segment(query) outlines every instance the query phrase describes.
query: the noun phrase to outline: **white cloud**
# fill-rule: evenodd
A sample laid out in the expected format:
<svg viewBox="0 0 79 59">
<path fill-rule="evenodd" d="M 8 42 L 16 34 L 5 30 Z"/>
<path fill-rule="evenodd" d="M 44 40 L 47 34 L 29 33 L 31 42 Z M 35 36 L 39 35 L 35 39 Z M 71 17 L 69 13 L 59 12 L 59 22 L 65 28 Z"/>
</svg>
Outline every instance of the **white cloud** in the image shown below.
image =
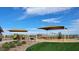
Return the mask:
<svg viewBox="0 0 79 59">
<path fill-rule="evenodd" d="M 18 18 L 18 20 L 22 20 L 28 17 L 27 16 L 25 13 L 23 16 L 22 14 L 22 16 Z"/>
<path fill-rule="evenodd" d="M 39 29 L 35 28 L 28 28 L 27 30 L 33 31 L 37 31 Z"/>
<path fill-rule="evenodd" d="M 71 28 L 76 29 L 74 30 L 78 30 L 79 28 L 79 19 L 75 20 L 73 20 Z"/>
<path fill-rule="evenodd" d="M 57 18 L 49 18 L 51 19 L 46 19 L 42 20 L 43 22 L 52 23 L 60 23 L 61 21 Z"/>
<path fill-rule="evenodd" d="M 67 10 L 71 9 L 71 7 L 23 7 L 22 9 L 24 12 L 23 11 L 24 15 L 23 15 L 18 19 L 24 19 L 29 15 L 34 15 L 32 16 L 37 15 L 44 15 L 52 13 L 54 13 Z M 15 9 L 16 9 L 16 8 L 15 7 Z M 18 9 L 18 8 L 17 7 L 17 9 Z"/>
<path fill-rule="evenodd" d="M 13 34 L 7 30 L 9 30 L 9 28 L 3 28 L 4 33 L 3 31 L 2 34 L 7 35 Z"/>
<path fill-rule="evenodd" d="M 73 20 L 70 28 L 69 29 L 70 33 L 74 33 L 79 34 L 79 19 L 75 20 Z"/>
<path fill-rule="evenodd" d="M 23 8 L 26 9 L 28 14 L 39 15 L 43 15 L 53 13 L 63 11 L 70 9 L 70 7 L 33 7 L 29 8 Z"/>
</svg>

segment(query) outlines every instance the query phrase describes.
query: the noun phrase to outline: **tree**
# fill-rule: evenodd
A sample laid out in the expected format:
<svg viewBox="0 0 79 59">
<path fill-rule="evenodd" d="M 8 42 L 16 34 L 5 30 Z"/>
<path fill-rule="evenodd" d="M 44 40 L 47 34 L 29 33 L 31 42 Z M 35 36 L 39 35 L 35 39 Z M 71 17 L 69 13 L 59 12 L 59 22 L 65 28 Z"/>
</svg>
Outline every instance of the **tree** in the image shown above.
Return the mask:
<svg viewBox="0 0 79 59">
<path fill-rule="evenodd" d="M 60 31 L 58 34 L 58 39 L 61 39 L 62 37 L 62 33 Z"/>
</svg>

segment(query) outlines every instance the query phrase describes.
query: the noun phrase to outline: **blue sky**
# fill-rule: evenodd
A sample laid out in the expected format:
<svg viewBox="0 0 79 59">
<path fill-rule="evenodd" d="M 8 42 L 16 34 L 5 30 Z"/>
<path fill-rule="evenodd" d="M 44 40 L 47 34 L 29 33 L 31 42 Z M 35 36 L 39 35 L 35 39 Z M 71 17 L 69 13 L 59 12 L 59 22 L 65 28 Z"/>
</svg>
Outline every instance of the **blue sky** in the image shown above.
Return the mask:
<svg viewBox="0 0 79 59">
<path fill-rule="evenodd" d="M 45 32 L 45 31 L 37 29 L 37 28 L 47 26 L 52 26 L 56 25 L 57 26 L 61 25 L 66 27 L 67 29 L 68 27 L 68 31 L 66 33 L 72 33 L 78 34 L 79 32 L 78 28 L 79 30 L 79 8 L 77 7 L 0 7 L 0 25 L 4 30 L 6 34 L 9 33 L 7 30 L 12 29 L 25 29 L 30 31 L 28 32 Z M 51 31 L 54 32 L 60 32 L 61 31 L 63 34 L 64 32 L 65 34 L 64 30 L 55 30 L 57 31 Z"/>
</svg>

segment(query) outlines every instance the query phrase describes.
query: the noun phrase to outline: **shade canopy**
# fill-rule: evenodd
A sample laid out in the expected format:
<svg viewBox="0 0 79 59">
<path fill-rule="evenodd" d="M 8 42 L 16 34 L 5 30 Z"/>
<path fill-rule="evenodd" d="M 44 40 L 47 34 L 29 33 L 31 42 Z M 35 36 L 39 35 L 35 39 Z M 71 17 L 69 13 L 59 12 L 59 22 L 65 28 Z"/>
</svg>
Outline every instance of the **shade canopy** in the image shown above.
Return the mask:
<svg viewBox="0 0 79 59">
<path fill-rule="evenodd" d="M 4 32 L 2 28 L 0 26 L 0 32 Z"/>
<path fill-rule="evenodd" d="M 23 30 L 17 29 L 19 30 L 9 30 L 7 31 L 14 32 L 27 32 L 27 30 Z"/>
<path fill-rule="evenodd" d="M 67 29 L 63 26 L 49 26 L 45 27 L 42 27 L 37 29 L 49 30 L 56 30 L 63 29 Z"/>
</svg>

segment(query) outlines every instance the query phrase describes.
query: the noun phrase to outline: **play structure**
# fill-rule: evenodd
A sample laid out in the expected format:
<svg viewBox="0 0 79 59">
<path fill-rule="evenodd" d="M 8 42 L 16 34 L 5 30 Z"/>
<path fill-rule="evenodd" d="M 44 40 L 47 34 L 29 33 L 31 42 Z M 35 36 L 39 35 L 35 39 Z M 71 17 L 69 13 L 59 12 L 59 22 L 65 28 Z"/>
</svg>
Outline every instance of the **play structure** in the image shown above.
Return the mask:
<svg viewBox="0 0 79 59">
<path fill-rule="evenodd" d="M 47 31 L 52 30 L 64 30 L 68 29 L 63 26 L 45 26 L 47 27 L 42 27 L 37 29 L 42 29 Z M 58 34 L 58 38 L 56 39 L 62 39 L 62 35 L 60 31 Z M 46 38 L 47 37 L 47 39 L 51 39 L 51 37 L 48 37 L 46 35 L 45 40 Z M 48 33 L 47 32 L 47 34 L 48 34 Z"/>
<path fill-rule="evenodd" d="M 55 39 L 64 39 L 62 40 L 67 39 L 76 39 L 74 38 L 78 39 L 79 37 L 79 35 L 72 34 L 72 35 L 67 34 L 67 35 L 61 33 L 63 32 L 53 33 L 55 32 L 48 33 L 49 30 L 65 30 L 63 31 L 69 30 L 63 26 L 48 26 L 44 27 L 37 28 L 37 29 L 41 29 L 46 31 L 47 33 L 46 34 L 42 33 L 32 34 L 33 33 L 29 34 L 25 35 L 26 34 L 20 34 L 20 32 L 23 33 L 21 32 L 25 32 L 25 33 L 29 31 L 22 29 L 12 29 L 7 31 L 14 33 L 11 35 L 7 35 L 6 33 L 5 39 L 7 39 L 7 40 L 9 39 L 12 40 L 10 39 L 14 40 L 12 39 L 16 40 L 14 39 L 20 40 L 29 39 L 30 40 L 34 40 L 39 39 L 37 40 L 42 39 L 50 40 Z M 2 28 L 0 26 L 0 41 L 2 41 L 2 35 L 3 37 L 2 32 L 4 32 Z M 9 36 L 9 38 L 6 37 Z M 15 32 L 16 32 L 16 33 L 15 34 Z M 65 33 L 66 33 L 66 32 L 65 31 Z M 3 39 L 4 41 L 4 38 Z"/>
</svg>

